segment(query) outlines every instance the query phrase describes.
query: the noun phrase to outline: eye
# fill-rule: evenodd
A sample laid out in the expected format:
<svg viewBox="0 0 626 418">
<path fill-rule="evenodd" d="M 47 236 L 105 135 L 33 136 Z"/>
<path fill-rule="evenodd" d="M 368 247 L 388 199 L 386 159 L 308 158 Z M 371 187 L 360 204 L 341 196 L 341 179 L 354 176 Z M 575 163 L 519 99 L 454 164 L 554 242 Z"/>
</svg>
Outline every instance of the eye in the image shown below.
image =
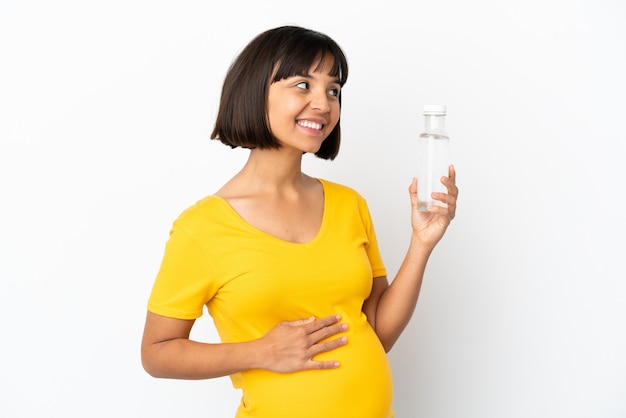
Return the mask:
<svg viewBox="0 0 626 418">
<path fill-rule="evenodd" d="M 339 96 L 340 90 L 340 88 L 334 87 L 329 89 L 329 93 L 330 95 L 335 97 Z"/>
<path fill-rule="evenodd" d="M 296 84 L 297 89 L 298 88 L 306 90 L 309 88 L 309 83 L 305 81 L 302 81 Z"/>
</svg>

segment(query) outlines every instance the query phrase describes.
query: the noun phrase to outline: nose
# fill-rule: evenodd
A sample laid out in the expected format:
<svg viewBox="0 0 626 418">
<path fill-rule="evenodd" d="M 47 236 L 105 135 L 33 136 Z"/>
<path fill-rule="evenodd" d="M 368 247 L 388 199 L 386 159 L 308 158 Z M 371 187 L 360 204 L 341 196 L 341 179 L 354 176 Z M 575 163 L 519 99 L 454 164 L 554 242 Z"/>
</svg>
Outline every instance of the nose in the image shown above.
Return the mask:
<svg viewBox="0 0 626 418">
<path fill-rule="evenodd" d="M 330 111 L 330 104 L 328 96 L 326 91 L 322 90 L 318 91 L 312 92 L 310 105 L 312 108 L 321 112 L 326 112 Z"/>
</svg>

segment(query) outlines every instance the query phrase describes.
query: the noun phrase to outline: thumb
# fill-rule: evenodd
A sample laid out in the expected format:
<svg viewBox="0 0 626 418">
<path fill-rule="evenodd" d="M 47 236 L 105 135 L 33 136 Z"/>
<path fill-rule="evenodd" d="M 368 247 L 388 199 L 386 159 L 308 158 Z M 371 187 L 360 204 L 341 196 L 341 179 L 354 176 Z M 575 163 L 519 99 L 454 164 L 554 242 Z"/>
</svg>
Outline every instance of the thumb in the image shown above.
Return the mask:
<svg viewBox="0 0 626 418">
<path fill-rule="evenodd" d="M 416 209 L 417 207 L 417 189 L 418 187 L 417 180 L 414 176 L 408 189 L 412 206 Z"/>
</svg>

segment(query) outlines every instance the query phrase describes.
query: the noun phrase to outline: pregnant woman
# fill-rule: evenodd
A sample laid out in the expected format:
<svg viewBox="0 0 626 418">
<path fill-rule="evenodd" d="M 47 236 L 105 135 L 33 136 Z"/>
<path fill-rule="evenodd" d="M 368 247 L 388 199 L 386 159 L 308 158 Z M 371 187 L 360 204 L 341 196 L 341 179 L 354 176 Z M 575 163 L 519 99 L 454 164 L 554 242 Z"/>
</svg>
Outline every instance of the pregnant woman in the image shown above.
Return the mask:
<svg viewBox="0 0 626 418">
<path fill-rule="evenodd" d="M 433 193 L 433 197 L 448 207 L 433 206 L 426 212 L 417 211 L 417 184 L 414 178 L 409 187 L 412 233 L 406 256 L 390 285 L 379 250 L 374 227 L 365 199 L 350 187 L 302 173 L 302 155 L 309 153 L 323 159 L 334 159 L 339 152 L 341 92 L 348 75 L 346 56 L 336 42 L 321 32 L 287 25 L 266 31 L 251 41 L 233 62 L 225 78 L 218 115 L 211 138 L 230 146 L 250 149 L 247 162 L 226 184 L 182 212 L 173 224 L 162 262 L 149 299 L 141 351 L 143 366 L 150 375 L 163 378 L 204 379 L 227 376 L 243 393 L 236 417 L 277 418 L 392 418 L 392 378 L 386 354 L 398 339 L 414 311 L 428 258 L 454 217 L 458 193 L 453 166 L 442 180 L 448 193 Z M 201 316 L 205 306 L 213 319 L 221 340 L 218 344 L 193 341 L 189 337 L 195 319 Z"/>
</svg>

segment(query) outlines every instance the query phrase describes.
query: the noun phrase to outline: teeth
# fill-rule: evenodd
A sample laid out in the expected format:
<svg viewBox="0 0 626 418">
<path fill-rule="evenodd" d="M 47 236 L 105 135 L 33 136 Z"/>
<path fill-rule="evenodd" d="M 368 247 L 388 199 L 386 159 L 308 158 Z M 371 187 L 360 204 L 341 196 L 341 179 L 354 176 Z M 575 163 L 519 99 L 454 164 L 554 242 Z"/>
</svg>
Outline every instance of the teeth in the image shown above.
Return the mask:
<svg viewBox="0 0 626 418">
<path fill-rule="evenodd" d="M 318 130 L 322 128 L 322 124 L 317 123 L 310 121 L 298 121 L 298 124 L 301 126 L 314 129 L 318 129 Z"/>
</svg>

